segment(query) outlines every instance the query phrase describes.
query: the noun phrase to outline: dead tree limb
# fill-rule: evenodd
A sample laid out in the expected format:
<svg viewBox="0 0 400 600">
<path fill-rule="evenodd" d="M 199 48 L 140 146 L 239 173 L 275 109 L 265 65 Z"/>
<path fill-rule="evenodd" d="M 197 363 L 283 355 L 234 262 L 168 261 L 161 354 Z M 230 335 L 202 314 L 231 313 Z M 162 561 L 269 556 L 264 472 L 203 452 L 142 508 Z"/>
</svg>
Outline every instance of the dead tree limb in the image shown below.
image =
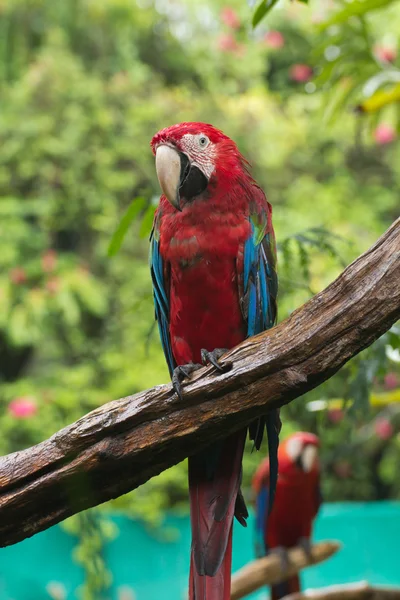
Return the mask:
<svg viewBox="0 0 400 600">
<path fill-rule="evenodd" d="M 374 246 L 352 263 L 333 283 L 272 330 L 245 341 L 225 356 L 224 363 L 232 367 L 225 374 L 216 376 L 211 366 L 198 371 L 185 388 L 183 401 L 179 401 L 168 384 L 106 404 L 58 432 L 49 439 L 34 447 L 0 458 L 0 546 L 12 544 L 43 530 L 73 514 L 121 495 L 142 484 L 150 478 L 215 440 L 241 428 L 273 407 L 281 406 L 302 395 L 333 375 L 348 360 L 373 342 L 400 318 L 400 219 L 398 219 Z"/>
<path fill-rule="evenodd" d="M 281 557 L 277 554 L 273 554 L 254 561 L 245 566 L 232 576 L 231 593 L 231 600 L 238 600 L 248 595 L 262 587 L 278 583 L 296 574 L 305 567 L 324 561 L 337 552 L 340 548 L 340 543 L 331 541 L 325 541 L 313 545 L 311 551 L 311 557 L 308 558 L 303 548 L 293 548 L 288 551 L 288 568 L 283 571 Z"/>
<path fill-rule="evenodd" d="M 366 582 L 359 582 L 352 584 L 328 586 L 329 587 L 312 590 L 308 590 L 302 593 L 296 593 L 285 596 L 284 600 L 400 600 L 400 588 L 391 587 L 371 586 Z"/>
</svg>

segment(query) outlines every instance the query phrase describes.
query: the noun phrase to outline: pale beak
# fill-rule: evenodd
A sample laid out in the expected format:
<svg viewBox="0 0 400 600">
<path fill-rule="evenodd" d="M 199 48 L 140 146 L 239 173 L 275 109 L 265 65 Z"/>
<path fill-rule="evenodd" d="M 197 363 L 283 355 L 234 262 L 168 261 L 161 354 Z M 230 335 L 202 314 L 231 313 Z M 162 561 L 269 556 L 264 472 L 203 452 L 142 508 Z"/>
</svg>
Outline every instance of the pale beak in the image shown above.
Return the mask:
<svg viewBox="0 0 400 600">
<path fill-rule="evenodd" d="M 181 210 L 180 203 L 179 189 L 181 182 L 181 157 L 177 150 L 167 145 L 160 145 L 156 151 L 156 170 L 158 179 L 163 193 L 171 204 L 178 210 Z"/>
<path fill-rule="evenodd" d="M 315 465 L 317 461 L 318 451 L 316 447 L 312 445 L 306 445 L 302 453 L 301 458 L 301 462 L 303 470 L 307 473 L 311 472 Z"/>
</svg>

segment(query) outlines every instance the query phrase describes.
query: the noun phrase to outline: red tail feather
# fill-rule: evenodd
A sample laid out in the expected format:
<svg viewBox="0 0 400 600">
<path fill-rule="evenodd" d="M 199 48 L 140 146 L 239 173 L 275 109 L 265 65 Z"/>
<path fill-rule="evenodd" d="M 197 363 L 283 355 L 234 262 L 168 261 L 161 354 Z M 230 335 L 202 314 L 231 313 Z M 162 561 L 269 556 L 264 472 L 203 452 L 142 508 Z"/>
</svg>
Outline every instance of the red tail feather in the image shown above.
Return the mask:
<svg viewBox="0 0 400 600">
<path fill-rule="evenodd" d="M 241 481 L 241 465 L 246 435 L 246 430 L 228 438 L 221 443 L 215 444 L 201 455 L 189 458 L 189 485 L 191 510 L 192 540 L 189 592 L 189 600 L 230 600 L 230 590 L 232 546 L 232 527 L 236 504 L 236 512 L 241 511 L 237 516 L 243 521 L 247 514 L 242 502 L 236 503 Z"/>
<path fill-rule="evenodd" d="M 191 560 L 189 586 L 189 600 L 230 600 L 231 582 L 232 537 L 232 527 L 228 538 L 228 542 L 222 564 L 216 574 L 212 577 L 198 574 L 194 563 L 193 550 L 191 553 Z"/>
</svg>

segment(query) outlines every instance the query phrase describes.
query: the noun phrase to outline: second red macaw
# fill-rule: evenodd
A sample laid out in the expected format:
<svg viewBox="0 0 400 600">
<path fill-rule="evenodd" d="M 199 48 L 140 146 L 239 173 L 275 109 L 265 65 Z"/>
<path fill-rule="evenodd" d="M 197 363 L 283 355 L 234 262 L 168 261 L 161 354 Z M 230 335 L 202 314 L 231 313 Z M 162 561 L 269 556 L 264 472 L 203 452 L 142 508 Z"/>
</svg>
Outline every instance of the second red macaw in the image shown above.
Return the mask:
<svg viewBox="0 0 400 600">
<path fill-rule="evenodd" d="M 309 552 L 313 521 L 321 504 L 320 481 L 320 471 L 318 455 L 319 439 L 314 434 L 303 432 L 297 432 L 286 439 L 281 443 L 278 451 L 279 469 L 274 504 L 269 515 L 269 487 L 270 467 L 268 458 L 263 461 L 256 472 L 253 479 L 253 488 L 256 494 L 256 517 L 257 555 L 267 554 L 274 549 L 286 549 L 299 545 Z M 297 575 L 288 580 L 273 586 L 271 596 L 272 600 L 277 600 L 300 590 L 300 583 Z"/>
<path fill-rule="evenodd" d="M 182 397 L 181 382 L 203 362 L 211 362 L 217 369 L 221 368 L 218 361 L 224 349 L 232 348 L 246 338 L 272 326 L 275 322 L 277 285 L 274 231 L 272 225 L 272 210 L 263 192 L 251 176 L 247 163 L 232 140 L 213 126 L 202 123 L 183 123 L 161 130 L 152 140 L 158 178 L 163 192 L 156 214 L 151 239 L 151 266 L 156 314 L 162 343 L 175 390 Z M 247 510 L 240 489 L 242 474 L 242 458 L 247 431 L 245 426 L 242 431 L 231 435 L 224 440 L 211 443 L 209 448 L 189 458 L 189 482 L 192 537 L 189 594 L 191 600 L 230 600 L 230 589 L 233 517 L 246 524 Z M 272 496 L 277 475 L 277 456 L 279 425 L 279 414 L 275 409 L 249 427 L 250 435 L 258 449 L 266 426 L 271 465 L 270 492 Z"/>
</svg>

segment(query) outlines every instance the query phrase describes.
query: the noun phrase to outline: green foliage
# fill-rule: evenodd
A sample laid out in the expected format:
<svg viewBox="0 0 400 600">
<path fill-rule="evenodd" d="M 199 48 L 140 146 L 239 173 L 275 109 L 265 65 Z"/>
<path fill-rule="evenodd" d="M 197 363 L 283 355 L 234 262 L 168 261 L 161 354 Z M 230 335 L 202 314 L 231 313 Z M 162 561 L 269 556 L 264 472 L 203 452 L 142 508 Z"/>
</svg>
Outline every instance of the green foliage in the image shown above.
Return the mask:
<svg viewBox="0 0 400 600">
<path fill-rule="evenodd" d="M 395 124 L 400 132 L 400 120 L 398 108 L 400 100 L 400 70 L 398 66 L 396 38 L 400 22 L 400 18 L 396 0 L 354 0 L 350 2 L 333 2 L 315 11 L 315 20 L 320 23 L 314 30 L 307 56 L 298 55 L 298 63 L 305 62 L 313 68 L 313 78 L 305 87 L 307 93 L 323 94 L 323 117 L 326 123 L 330 123 L 347 109 L 357 110 L 365 123 L 371 127 L 376 126 L 377 118 L 384 118 Z M 258 26 L 276 2 L 263 2 L 258 5 L 253 15 L 253 27 Z M 309 20 L 311 10 L 309 7 L 303 21 Z"/>
<path fill-rule="evenodd" d="M 127 233 L 134 220 L 140 215 L 145 207 L 145 200 L 142 198 L 135 198 L 128 207 L 111 239 L 108 251 L 109 256 L 114 256 L 118 252 Z"/>
<path fill-rule="evenodd" d="M 313 293 L 310 287 L 312 262 L 315 252 L 331 258 L 343 267 L 346 266 L 345 261 L 341 258 L 339 245 L 346 244 L 346 240 L 324 228 L 320 227 L 316 227 L 289 236 L 278 242 L 277 247 L 279 259 L 280 271 L 280 294 L 287 292 L 289 293 L 294 289 L 301 287 Z"/>
<path fill-rule="evenodd" d="M 92 510 L 83 512 L 68 519 L 63 525 L 66 531 L 72 535 L 77 537 L 79 541 L 74 550 L 73 559 L 85 569 L 86 577 L 85 583 L 78 591 L 79 598 L 82 600 L 98 600 L 109 597 L 107 592 L 112 582 L 112 576 L 107 568 L 104 555 L 104 548 L 105 544 L 113 539 L 118 534 L 115 524 L 103 514 L 105 513 L 97 508 Z"/>
<path fill-rule="evenodd" d="M 256 27 L 267 14 L 274 6 L 277 2 L 277 0 L 263 0 L 257 7 L 253 15 L 252 23 L 253 27 Z"/>
</svg>

